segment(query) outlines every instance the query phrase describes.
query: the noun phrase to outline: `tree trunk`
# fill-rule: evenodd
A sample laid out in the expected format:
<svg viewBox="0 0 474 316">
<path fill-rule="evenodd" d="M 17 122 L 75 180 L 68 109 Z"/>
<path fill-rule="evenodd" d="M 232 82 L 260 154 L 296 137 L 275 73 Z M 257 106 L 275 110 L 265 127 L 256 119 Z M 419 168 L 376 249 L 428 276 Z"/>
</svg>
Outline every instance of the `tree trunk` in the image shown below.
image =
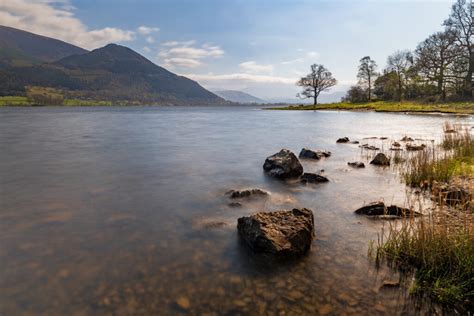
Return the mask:
<svg viewBox="0 0 474 316">
<path fill-rule="evenodd" d="M 314 99 L 314 105 L 317 105 L 317 97 L 315 94 Z"/>
<path fill-rule="evenodd" d="M 398 74 L 398 97 L 399 101 L 402 101 L 402 85 L 401 74 Z"/>
<path fill-rule="evenodd" d="M 468 70 L 465 80 L 464 95 L 466 97 L 471 98 L 473 95 L 473 88 L 472 79 L 474 71 L 474 52 L 471 52 L 470 54 L 470 58 Z"/>
<path fill-rule="evenodd" d="M 441 69 L 440 72 L 437 83 L 437 92 L 438 96 L 440 96 L 443 102 L 445 99 L 443 85 L 443 73 Z"/>
<path fill-rule="evenodd" d="M 371 102 L 371 79 L 369 75 L 368 82 L 368 101 Z"/>
</svg>

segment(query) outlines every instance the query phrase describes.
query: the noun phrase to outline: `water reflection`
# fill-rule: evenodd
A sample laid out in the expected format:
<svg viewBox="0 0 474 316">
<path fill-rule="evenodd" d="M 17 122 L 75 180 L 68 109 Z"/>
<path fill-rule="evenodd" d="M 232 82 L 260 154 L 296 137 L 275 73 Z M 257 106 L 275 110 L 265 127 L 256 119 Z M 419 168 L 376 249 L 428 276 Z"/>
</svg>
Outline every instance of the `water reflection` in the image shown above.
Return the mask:
<svg viewBox="0 0 474 316">
<path fill-rule="evenodd" d="M 378 168 L 366 164 L 372 153 L 362 155 L 367 167 L 362 170 L 348 168 L 347 161 L 360 160 L 362 151 L 357 145 L 334 143 L 341 136 L 361 140 L 365 137 L 386 136 L 389 140 L 363 140 L 388 151 L 390 140 L 407 135 L 417 138 L 438 138 L 445 117 L 412 116 L 374 113 L 300 112 L 276 112 L 245 108 L 53 108 L 29 109 L 0 109 L 0 170 L 1 188 L 0 211 L 0 314 L 73 314 L 158 314 L 162 315 L 189 314 L 315 314 L 416 313 L 403 287 L 381 288 L 385 281 L 396 282 L 400 276 L 385 266 L 378 270 L 367 256 L 368 240 L 376 239 L 383 223 L 352 215 L 353 210 L 365 203 L 380 199 L 397 204 L 406 204 L 406 188 L 400 181 L 394 168 Z M 274 210 L 300 206 L 311 208 L 315 212 L 316 238 L 311 252 L 300 261 L 277 263 L 252 254 L 240 243 L 235 227 L 237 218 L 259 210 Z M 328 150 L 334 155 L 316 162 L 303 160 L 305 171 L 318 172 L 322 169 L 331 182 L 317 185 L 286 184 L 267 177 L 262 172 L 263 159 L 284 147 L 297 152 L 303 147 Z M 268 199 L 245 202 L 239 207 L 231 207 L 224 193 L 230 189 L 256 187 L 272 192 Z"/>
</svg>

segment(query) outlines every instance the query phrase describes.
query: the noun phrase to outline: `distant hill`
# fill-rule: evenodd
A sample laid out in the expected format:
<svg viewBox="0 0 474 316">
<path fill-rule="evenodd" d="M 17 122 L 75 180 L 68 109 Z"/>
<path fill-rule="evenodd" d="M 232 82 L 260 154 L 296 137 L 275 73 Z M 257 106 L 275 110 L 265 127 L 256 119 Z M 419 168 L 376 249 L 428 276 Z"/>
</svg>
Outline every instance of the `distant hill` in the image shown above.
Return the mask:
<svg viewBox="0 0 474 316">
<path fill-rule="evenodd" d="M 247 93 L 241 91 L 231 90 L 224 90 L 222 91 L 215 91 L 214 93 L 228 101 L 245 104 L 258 103 L 263 103 L 267 102 Z"/>
<path fill-rule="evenodd" d="M 38 35 L 10 27 L 0 25 L 0 67 L 17 66 L 29 66 L 48 62 L 52 62 L 71 55 L 87 53 L 87 51 L 79 47 L 54 39 Z"/>
<path fill-rule="evenodd" d="M 12 34 L 21 34 L 22 41 L 7 35 L 2 37 L 2 46 L 7 47 L 21 47 L 21 49 L 8 49 L 9 57 L 5 57 L 0 54 L 0 62 L 7 66 L 0 68 L 0 95 L 25 95 L 27 86 L 36 86 L 56 89 L 66 97 L 84 99 L 133 101 L 144 103 L 185 105 L 212 104 L 225 104 L 225 100 L 205 89 L 196 82 L 183 76 L 179 76 L 157 65 L 131 49 L 120 45 L 112 44 L 89 52 L 65 43 L 26 32 L 3 27 Z M 12 56 L 16 58 L 31 57 L 31 63 L 24 65 L 11 64 Z M 56 61 L 49 61 L 54 56 L 63 56 Z M 39 59 L 47 60 L 50 62 L 38 64 Z M 50 46 L 50 54 L 46 52 Z M 71 52 L 77 52 L 71 56 Z M 40 45 L 41 49 L 35 45 Z"/>
</svg>

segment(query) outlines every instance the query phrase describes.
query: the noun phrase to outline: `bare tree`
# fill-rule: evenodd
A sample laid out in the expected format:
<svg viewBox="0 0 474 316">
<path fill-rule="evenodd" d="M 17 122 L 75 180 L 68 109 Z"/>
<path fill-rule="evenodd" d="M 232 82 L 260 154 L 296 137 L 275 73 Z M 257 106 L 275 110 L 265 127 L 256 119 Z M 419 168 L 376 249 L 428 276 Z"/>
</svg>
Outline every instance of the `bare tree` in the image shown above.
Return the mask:
<svg viewBox="0 0 474 316">
<path fill-rule="evenodd" d="M 359 80 L 359 83 L 367 85 L 367 88 L 368 100 L 371 101 L 372 91 L 372 83 L 375 78 L 377 75 L 377 65 L 375 61 L 370 58 L 370 56 L 364 56 L 360 61 L 360 63 L 357 76 Z"/>
<path fill-rule="evenodd" d="M 391 71 L 395 73 L 397 77 L 397 90 L 398 100 L 401 101 L 402 99 L 404 82 L 407 78 L 408 71 L 413 64 L 413 57 L 410 51 L 406 50 L 407 51 L 396 51 L 395 53 L 388 57 L 387 62 L 387 68 L 389 72 Z"/>
<path fill-rule="evenodd" d="M 437 93 L 443 101 L 446 99 L 446 86 L 449 81 L 447 80 L 457 75 L 453 72 L 453 64 L 460 54 L 459 46 L 455 45 L 456 40 L 455 35 L 452 31 L 447 30 L 447 31 L 436 33 L 430 36 L 423 42 L 419 44 L 415 51 L 417 68 L 423 76 L 430 81 L 434 81 L 437 86 Z"/>
<path fill-rule="evenodd" d="M 300 79 L 296 84 L 304 89 L 303 90 L 300 95 L 299 93 L 297 96 L 303 98 L 314 98 L 314 105 L 317 105 L 317 99 L 320 93 L 324 91 L 328 91 L 332 87 L 337 84 L 337 80 L 333 77 L 331 72 L 326 69 L 323 65 L 313 64 L 311 67 L 311 73 Z"/>
<path fill-rule="evenodd" d="M 448 19 L 443 22 L 446 28 L 455 34 L 458 45 L 462 47 L 465 53 L 464 55 L 467 60 L 468 67 L 465 76 L 464 96 L 472 97 L 473 93 L 473 84 L 474 62 L 474 9 L 472 9 L 472 3 L 465 0 L 457 0 L 455 4 L 452 7 L 452 12 Z"/>
</svg>

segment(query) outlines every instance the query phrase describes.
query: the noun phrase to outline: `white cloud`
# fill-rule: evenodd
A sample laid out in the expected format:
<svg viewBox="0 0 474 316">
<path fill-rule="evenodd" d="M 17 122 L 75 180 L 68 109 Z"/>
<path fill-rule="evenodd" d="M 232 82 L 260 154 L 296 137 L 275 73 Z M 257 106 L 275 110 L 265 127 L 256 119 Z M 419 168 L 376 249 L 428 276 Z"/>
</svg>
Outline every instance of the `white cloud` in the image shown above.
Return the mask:
<svg viewBox="0 0 474 316">
<path fill-rule="evenodd" d="M 204 44 L 199 47 L 195 47 L 195 40 L 182 42 L 172 41 L 163 43 L 158 56 L 163 63 L 165 67 L 174 68 L 172 67 L 194 68 L 203 64 L 203 60 L 213 58 L 218 58 L 224 56 L 224 51 L 219 46 L 208 44 Z"/>
<path fill-rule="evenodd" d="M 159 32 L 160 30 L 160 29 L 156 27 L 141 26 L 137 28 L 137 32 L 142 35 L 148 35 L 152 33 Z"/>
<path fill-rule="evenodd" d="M 146 42 L 151 44 L 155 42 L 155 39 L 153 37 L 149 36 L 146 38 Z"/>
<path fill-rule="evenodd" d="M 319 53 L 314 51 L 309 51 L 311 52 L 307 52 L 306 56 L 310 58 L 315 58 L 316 60 L 319 56 Z"/>
<path fill-rule="evenodd" d="M 167 67 L 171 67 L 171 68 L 176 66 L 179 67 L 190 68 L 194 68 L 199 66 L 203 64 L 198 60 L 189 58 L 184 58 L 174 57 L 172 58 L 168 58 L 164 59 L 164 66 Z"/>
<path fill-rule="evenodd" d="M 297 78 L 282 77 L 276 76 L 263 75 L 243 73 L 233 73 L 231 74 L 220 74 L 222 75 L 207 74 L 203 75 L 199 74 L 186 74 L 185 76 L 203 83 L 204 84 L 208 84 L 214 82 L 220 82 L 222 83 L 231 81 L 243 83 L 272 83 L 291 84 L 295 85 Z"/>
<path fill-rule="evenodd" d="M 61 1 L 47 0 L 36 1 L 32 0 L 0 0 L 0 25 L 10 26 L 42 35 L 59 39 L 86 48 L 91 49 L 99 47 L 112 42 L 118 42 L 129 41 L 134 39 L 135 32 L 118 28 L 108 27 L 101 29 L 89 30 L 85 24 L 74 15 L 74 7 L 66 0 Z"/>
<path fill-rule="evenodd" d="M 240 64 L 239 63 L 239 67 L 245 72 L 252 73 L 271 73 L 274 69 L 273 65 L 261 65 L 257 63 L 254 61 L 248 61 Z"/>
<path fill-rule="evenodd" d="M 144 51 L 142 52 L 149 53 L 151 52 L 151 50 L 148 46 L 144 46 L 142 50 Z"/>
<path fill-rule="evenodd" d="M 286 65 L 302 62 L 305 60 L 302 58 L 297 58 L 295 59 L 281 62 L 282 65 Z"/>
</svg>

